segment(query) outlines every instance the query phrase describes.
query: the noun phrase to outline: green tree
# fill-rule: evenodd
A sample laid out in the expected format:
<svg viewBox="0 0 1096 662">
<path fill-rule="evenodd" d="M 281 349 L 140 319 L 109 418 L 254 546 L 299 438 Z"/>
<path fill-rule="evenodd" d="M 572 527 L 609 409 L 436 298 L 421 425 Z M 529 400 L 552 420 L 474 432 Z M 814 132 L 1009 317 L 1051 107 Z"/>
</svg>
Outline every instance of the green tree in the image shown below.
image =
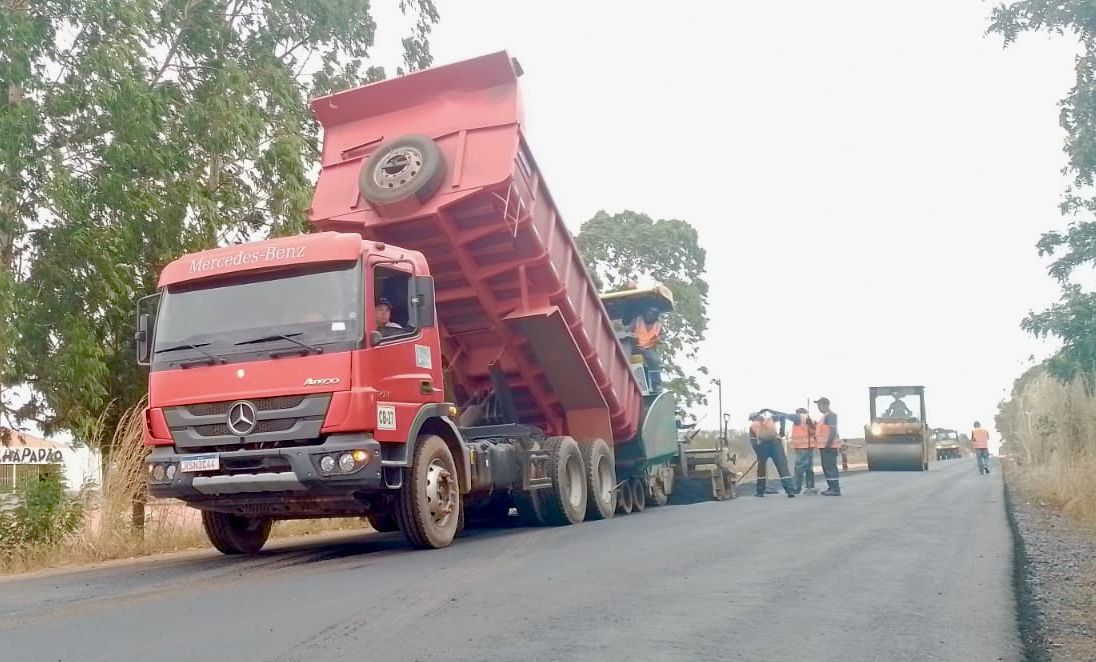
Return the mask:
<svg viewBox="0 0 1096 662">
<path fill-rule="evenodd" d="M 15 337 L 18 351 L 0 345 L 3 385 L 28 384 L 36 397 L 16 413 L 18 418 L 36 420 L 47 432 L 65 428 L 91 444 L 108 439 L 121 413 L 141 397 L 145 379 L 133 364 L 133 299 L 154 290 L 159 269 L 182 253 L 228 242 L 301 231 L 311 194 L 311 170 L 317 156 L 317 128 L 308 111 L 307 98 L 386 76 L 369 58 L 377 29 L 368 0 L 0 0 L 0 91 L 0 180 L 0 247 L 11 246 L 0 267 L 0 343 Z M 397 74 L 431 65 L 428 36 L 438 17 L 433 0 L 389 0 L 414 20 Z"/>
<path fill-rule="evenodd" d="M 1024 330 L 1041 337 L 1053 336 L 1062 341 L 1062 349 L 1047 363 L 1047 370 L 1058 379 L 1069 380 L 1082 375 L 1091 391 L 1096 371 L 1096 293 L 1086 292 L 1071 280 L 1077 267 L 1096 265 L 1096 223 L 1090 219 L 1096 211 L 1096 24 L 1096 4 L 1085 0 L 1024 0 L 1000 5 L 992 11 L 989 31 L 1003 37 L 1006 46 L 1012 44 L 1022 33 L 1037 32 L 1074 36 L 1080 43 L 1082 51 L 1075 61 L 1075 84 L 1060 104 L 1059 122 L 1066 134 L 1064 150 L 1069 160 L 1064 171 L 1073 178 L 1060 203 L 1061 213 L 1074 218 L 1066 232 L 1047 232 L 1037 244 L 1040 255 L 1056 256 L 1047 271 L 1061 284 L 1061 300 L 1046 311 L 1030 314 L 1021 322 Z"/>
<path fill-rule="evenodd" d="M 587 266 L 603 290 L 622 289 L 628 282 L 643 278 L 651 278 L 666 285 L 673 292 L 676 312 L 664 319 L 663 369 L 667 388 L 678 394 L 687 407 L 707 402 L 696 374 L 707 374 L 706 368 L 697 365 L 694 373 L 686 372 L 684 363 L 696 364 L 698 350 L 707 330 L 707 307 L 708 285 L 704 278 L 706 254 L 699 244 L 696 230 L 686 221 L 675 219 L 654 220 L 644 214 L 627 210 L 611 215 L 602 210 L 581 226 L 576 240 Z"/>
</svg>

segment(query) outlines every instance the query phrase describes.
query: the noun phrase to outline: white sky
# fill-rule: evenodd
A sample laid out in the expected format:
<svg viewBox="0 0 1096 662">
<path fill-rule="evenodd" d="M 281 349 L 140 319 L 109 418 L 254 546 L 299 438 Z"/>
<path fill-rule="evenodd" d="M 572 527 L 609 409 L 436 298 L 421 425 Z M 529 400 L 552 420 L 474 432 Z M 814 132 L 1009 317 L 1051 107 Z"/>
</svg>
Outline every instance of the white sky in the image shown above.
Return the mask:
<svg viewBox="0 0 1096 662">
<path fill-rule="evenodd" d="M 1050 347 L 1028 337 L 1017 327 L 1022 316 L 1057 299 L 1057 290 L 1033 246 L 1042 231 L 1063 224 L 1056 209 L 1065 182 L 1056 104 L 1073 83 L 1073 40 L 1030 35 L 1005 51 L 998 36 L 984 36 L 991 4 L 974 0 L 936 0 L 920 2 L 701 2 L 437 0 L 442 19 L 431 41 L 438 65 L 504 49 L 520 60 L 530 144 L 572 231 L 599 209 L 643 211 L 656 218 L 683 218 L 697 228 L 708 254 L 711 322 L 704 361 L 724 383 L 724 403 L 740 428 L 749 409 L 792 407 L 826 394 L 841 417 L 843 436 L 862 436 L 869 384 L 924 384 L 931 424 L 968 430 L 973 419 L 991 427 L 995 408 L 1033 353 L 1042 358 Z M 715 427 L 714 411 L 703 423 Z"/>
</svg>

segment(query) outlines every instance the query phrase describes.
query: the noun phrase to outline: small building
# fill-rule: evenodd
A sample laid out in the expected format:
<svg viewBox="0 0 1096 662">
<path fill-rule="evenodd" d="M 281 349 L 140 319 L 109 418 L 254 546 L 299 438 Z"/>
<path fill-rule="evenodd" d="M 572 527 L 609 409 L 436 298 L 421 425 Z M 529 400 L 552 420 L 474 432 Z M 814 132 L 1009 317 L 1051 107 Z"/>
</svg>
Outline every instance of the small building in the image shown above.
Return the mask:
<svg viewBox="0 0 1096 662">
<path fill-rule="evenodd" d="M 77 491 L 89 482 L 99 483 L 101 474 L 99 454 L 86 447 L 76 449 L 72 444 L 62 441 L 48 440 L 23 431 L 0 428 L 0 493 L 11 493 L 27 481 L 37 480 L 41 477 L 57 473 L 63 469 L 68 490 Z"/>
</svg>

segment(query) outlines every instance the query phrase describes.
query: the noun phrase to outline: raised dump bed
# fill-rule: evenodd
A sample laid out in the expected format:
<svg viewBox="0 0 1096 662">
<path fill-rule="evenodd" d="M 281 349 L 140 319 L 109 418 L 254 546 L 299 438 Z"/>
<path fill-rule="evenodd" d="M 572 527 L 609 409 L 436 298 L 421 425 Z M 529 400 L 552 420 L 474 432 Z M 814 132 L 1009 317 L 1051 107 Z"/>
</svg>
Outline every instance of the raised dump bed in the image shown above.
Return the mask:
<svg viewBox="0 0 1096 662">
<path fill-rule="evenodd" d="M 365 238 L 423 252 L 432 268 L 447 371 L 461 402 L 491 388 L 491 366 L 508 383 L 520 422 L 541 426 L 548 434 L 567 434 L 580 439 L 602 438 L 622 443 L 637 437 L 643 406 L 642 394 L 592 281 L 524 140 L 522 112 L 517 82 L 521 70 L 505 51 L 316 99 L 311 106 L 324 131 L 321 173 L 308 217 L 316 229 L 358 233 Z"/>
</svg>

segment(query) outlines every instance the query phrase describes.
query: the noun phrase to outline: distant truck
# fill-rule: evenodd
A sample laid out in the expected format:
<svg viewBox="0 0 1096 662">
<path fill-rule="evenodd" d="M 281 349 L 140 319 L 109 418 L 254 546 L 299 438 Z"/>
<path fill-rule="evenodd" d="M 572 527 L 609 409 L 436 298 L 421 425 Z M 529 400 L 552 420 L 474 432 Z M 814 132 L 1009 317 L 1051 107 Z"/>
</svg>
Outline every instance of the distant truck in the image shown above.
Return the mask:
<svg viewBox="0 0 1096 662">
<path fill-rule="evenodd" d="M 962 455 L 959 433 L 955 430 L 940 428 L 933 428 L 930 434 L 929 441 L 935 447 L 936 460 L 959 459 Z"/>
<path fill-rule="evenodd" d="M 530 524 L 565 525 L 613 515 L 624 499 L 631 510 L 649 497 L 665 503 L 680 456 L 672 393 L 652 391 L 621 342 L 525 141 L 517 81 L 521 68 L 505 53 L 498 53 L 315 99 L 311 108 L 324 129 L 321 170 L 308 217 L 315 233 L 208 250 L 179 258 L 161 271 L 158 292 L 138 303 L 138 362 L 150 367 L 144 441 L 149 446 L 148 479 L 152 496 L 178 498 L 200 510 L 211 544 L 225 554 L 251 553 L 263 547 L 275 519 L 364 516 L 380 531 L 400 529 L 414 548 L 443 548 L 452 542 L 470 517 L 504 518 L 512 506 Z"/>
</svg>

